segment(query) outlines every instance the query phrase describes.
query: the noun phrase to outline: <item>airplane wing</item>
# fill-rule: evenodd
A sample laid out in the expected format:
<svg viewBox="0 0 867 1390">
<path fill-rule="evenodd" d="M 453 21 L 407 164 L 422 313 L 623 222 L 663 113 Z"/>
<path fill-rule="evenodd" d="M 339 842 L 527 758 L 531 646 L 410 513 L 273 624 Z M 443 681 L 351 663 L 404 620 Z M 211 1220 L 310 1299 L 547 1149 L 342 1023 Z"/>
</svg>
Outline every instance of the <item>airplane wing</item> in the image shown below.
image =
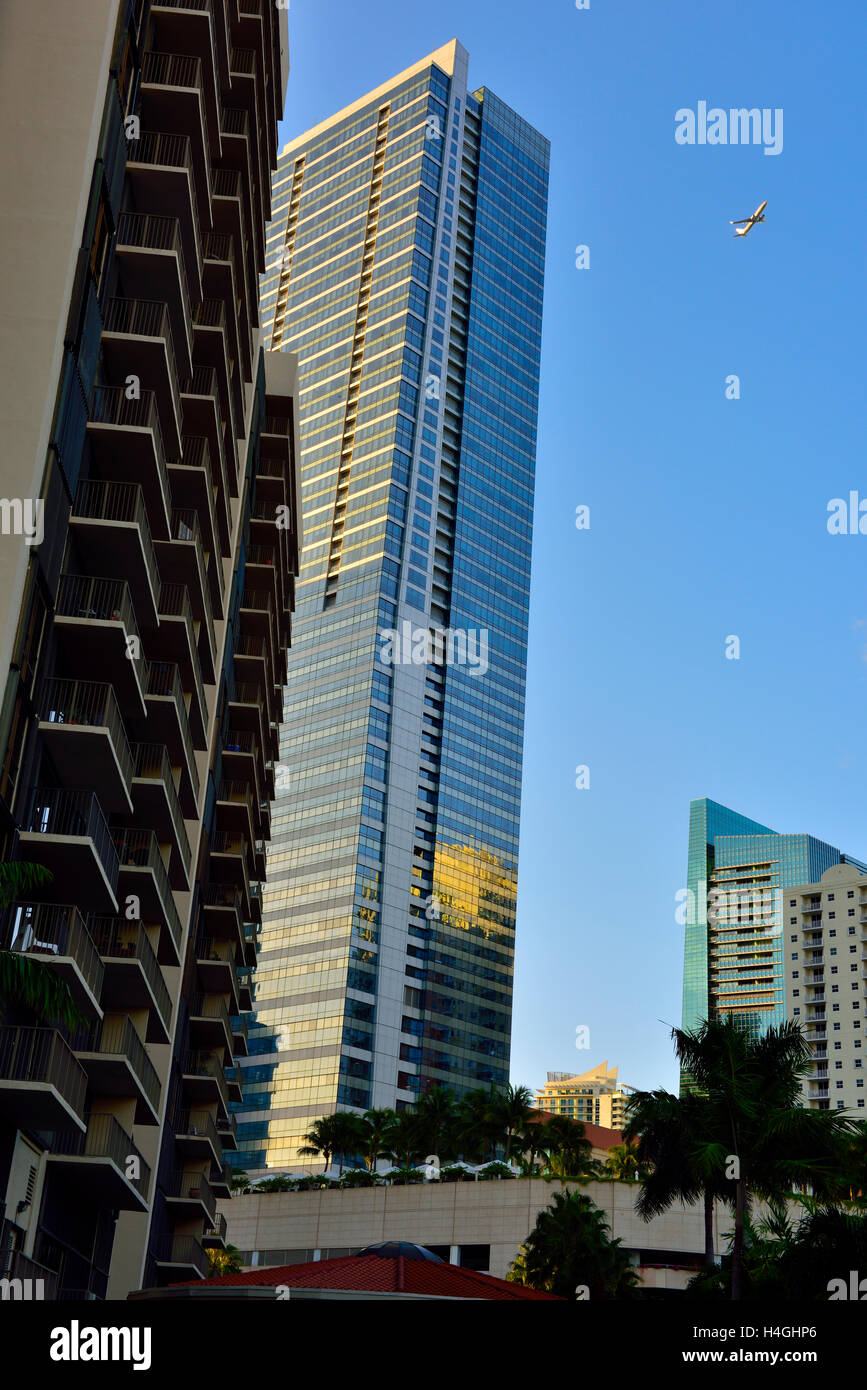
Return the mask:
<svg viewBox="0 0 867 1390">
<path fill-rule="evenodd" d="M 735 221 L 731 221 L 730 225 L 744 225 L 748 223 L 753 223 L 755 219 L 754 217 L 749 217 L 745 219 L 740 219 Z"/>
</svg>

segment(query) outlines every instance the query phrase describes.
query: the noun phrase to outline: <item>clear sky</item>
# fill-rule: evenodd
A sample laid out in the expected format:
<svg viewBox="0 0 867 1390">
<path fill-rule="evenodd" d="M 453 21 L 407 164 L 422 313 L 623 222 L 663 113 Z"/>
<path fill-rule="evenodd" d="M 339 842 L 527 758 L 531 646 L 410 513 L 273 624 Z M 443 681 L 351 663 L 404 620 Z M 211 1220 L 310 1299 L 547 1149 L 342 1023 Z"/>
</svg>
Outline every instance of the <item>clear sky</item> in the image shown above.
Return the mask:
<svg viewBox="0 0 867 1390">
<path fill-rule="evenodd" d="M 593 0 L 580 12 L 570 0 L 438 0 L 290 0 L 291 70 L 284 137 L 294 136 L 456 36 L 470 52 L 472 86 L 488 86 L 548 136 L 553 146 L 536 501 L 512 1079 L 537 1087 L 548 1069 L 582 1071 L 606 1058 L 634 1086 L 677 1085 L 666 1024 L 680 1023 L 683 929 L 675 922 L 675 893 L 685 883 L 689 800 L 707 795 L 783 832 L 808 832 L 866 859 L 867 535 L 828 535 L 828 502 L 856 490 L 865 499 L 865 87 L 867 9 L 862 0 L 659 0 Z M 711 107 L 783 108 L 783 153 L 738 145 L 681 146 L 674 141 L 676 111 Z M 728 220 L 747 216 L 768 198 L 767 223 L 736 242 Z M 577 245 L 590 246 L 590 269 L 575 269 Z M 575 529 L 577 506 L 590 506 L 590 530 Z M 740 377 L 740 400 L 725 399 L 728 376 Z M 727 637 L 740 638 L 740 660 L 725 659 Z M 577 765 L 590 768 L 590 788 L 575 789 Z M 590 1050 L 575 1049 L 577 1027 L 590 1028 Z"/>
</svg>

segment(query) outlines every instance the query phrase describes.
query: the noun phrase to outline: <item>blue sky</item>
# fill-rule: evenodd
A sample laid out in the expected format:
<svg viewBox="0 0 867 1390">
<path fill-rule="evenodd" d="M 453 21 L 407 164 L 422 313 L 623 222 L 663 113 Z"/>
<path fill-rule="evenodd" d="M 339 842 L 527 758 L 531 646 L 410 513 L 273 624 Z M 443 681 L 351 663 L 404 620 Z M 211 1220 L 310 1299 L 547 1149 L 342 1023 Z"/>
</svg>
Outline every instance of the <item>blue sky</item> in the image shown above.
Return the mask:
<svg viewBox="0 0 867 1390">
<path fill-rule="evenodd" d="M 539 1086 L 548 1070 L 582 1070 L 606 1058 L 634 1086 L 677 1085 L 666 1024 L 680 1023 L 683 929 L 675 923 L 675 894 L 685 881 L 689 800 L 705 794 L 783 832 L 806 831 L 867 859 L 865 719 L 867 688 L 867 536 L 829 536 L 827 503 L 856 489 L 867 500 L 864 403 L 865 107 L 863 78 L 867 9 L 860 0 L 838 0 L 830 7 L 801 0 L 593 0 L 587 12 L 570 0 L 442 0 L 434 7 L 399 0 L 291 0 L 292 62 L 284 137 L 294 136 L 457 35 L 471 55 L 471 84 L 488 86 L 547 135 L 553 144 L 538 460 L 512 1067 L 513 1081 Z M 774 158 L 755 146 L 681 147 L 675 141 L 675 112 L 704 100 L 711 107 L 783 108 L 784 151 Z M 728 220 L 745 216 L 768 198 L 767 224 L 735 242 Z M 574 528 L 577 505 L 591 507 L 589 532 Z M 741 638 L 740 660 L 724 659 L 729 635 Z M 590 269 L 574 267 L 578 244 L 590 246 Z M 578 764 L 590 766 L 590 789 L 574 787 Z M 590 1028 L 590 1050 L 575 1050 L 577 1027 Z M 729 374 L 740 377 L 741 399 L 724 396 Z"/>
</svg>

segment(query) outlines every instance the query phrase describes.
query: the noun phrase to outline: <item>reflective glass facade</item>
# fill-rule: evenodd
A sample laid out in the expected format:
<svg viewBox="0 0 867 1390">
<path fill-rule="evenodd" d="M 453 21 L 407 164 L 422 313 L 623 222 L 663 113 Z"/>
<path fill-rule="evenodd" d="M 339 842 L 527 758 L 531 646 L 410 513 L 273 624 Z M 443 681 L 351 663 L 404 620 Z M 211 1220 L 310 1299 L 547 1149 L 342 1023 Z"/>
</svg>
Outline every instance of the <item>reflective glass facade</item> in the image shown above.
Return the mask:
<svg viewBox="0 0 867 1390">
<path fill-rule="evenodd" d="M 783 891 L 803 882 L 815 883 L 832 864 L 860 863 L 828 844 L 805 834 L 780 834 L 704 798 L 691 803 L 683 1004 L 683 1028 L 695 1028 L 705 1019 L 732 1014 L 744 1018 L 755 1035 L 787 1018 L 783 948 Z"/>
<path fill-rule="evenodd" d="M 338 1108 L 408 1107 L 431 1086 L 447 1085 L 459 1091 L 508 1081 L 527 629 L 549 144 L 492 93 L 467 89 L 467 54 L 454 43 L 283 149 L 276 178 L 261 311 L 271 346 L 299 354 L 304 546 L 293 636 L 256 1001 L 236 1160 L 248 1169 L 303 1166 L 296 1149 L 313 1120 Z M 447 637 L 426 647 L 426 634 L 442 630 Z"/>
</svg>

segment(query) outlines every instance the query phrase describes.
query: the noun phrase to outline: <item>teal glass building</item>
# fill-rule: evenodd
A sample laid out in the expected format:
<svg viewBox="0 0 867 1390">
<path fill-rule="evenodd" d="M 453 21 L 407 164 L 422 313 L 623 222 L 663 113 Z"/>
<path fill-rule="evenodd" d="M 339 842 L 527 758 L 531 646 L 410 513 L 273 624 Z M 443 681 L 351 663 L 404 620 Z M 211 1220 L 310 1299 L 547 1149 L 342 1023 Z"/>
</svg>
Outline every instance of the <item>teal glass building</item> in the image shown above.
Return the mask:
<svg viewBox="0 0 867 1390">
<path fill-rule="evenodd" d="M 690 1030 L 706 1020 L 733 1014 L 743 1019 L 749 1031 L 757 1035 L 788 1017 L 783 956 L 784 891 L 794 885 L 818 882 L 826 868 L 842 863 L 864 866 L 835 847 L 806 834 L 781 834 L 709 799 L 691 801 L 685 933 L 682 1027 Z"/>
<path fill-rule="evenodd" d="M 262 317 L 269 346 L 298 353 L 304 546 L 293 630 L 254 1019 L 245 1071 L 237 1160 L 248 1171 L 309 1165 L 297 1152 L 313 1120 L 338 1109 L 407 1108 L 433 1086 L 459 1092 L 508 1082 L 527 634 L 549 157 L 548 142 L 489 90 L 468 89 L 468 54 L 455 41 L 286 146 L 279 157 L 262 292 Z"/>
</svg>

